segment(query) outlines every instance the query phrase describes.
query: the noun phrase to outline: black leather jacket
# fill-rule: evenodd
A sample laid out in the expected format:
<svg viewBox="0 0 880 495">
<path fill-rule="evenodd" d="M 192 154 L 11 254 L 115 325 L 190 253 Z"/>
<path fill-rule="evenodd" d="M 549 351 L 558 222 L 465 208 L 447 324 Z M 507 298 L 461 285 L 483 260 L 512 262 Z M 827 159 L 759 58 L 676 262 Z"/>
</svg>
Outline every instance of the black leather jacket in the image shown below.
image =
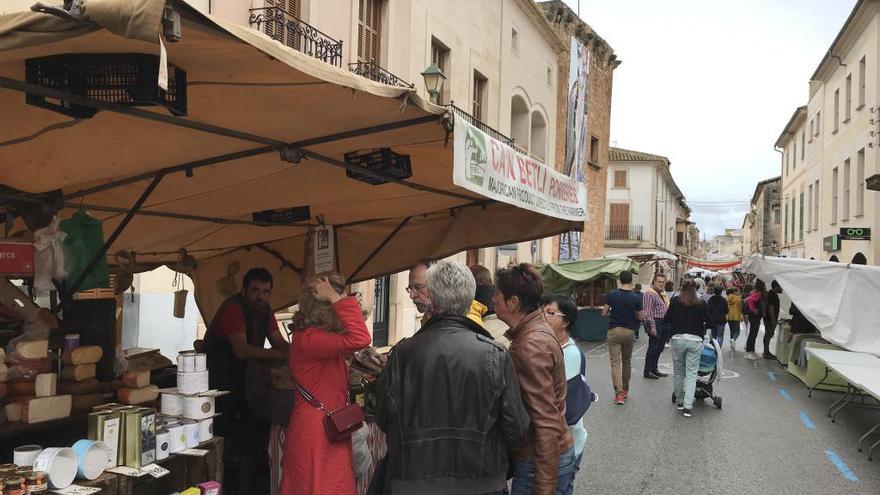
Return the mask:
<svg viewBox="0 0 880 495">
<path fill-rule="evenodd" d="M 412 337 L 397 344 L 378 383 L 377 423 L 386 434 L 388 448 L 386 482 L 392 485 L 392 493 L 446 494 L 491 492 L 503 488 L 508 467 L 508 454 L 528 430 L 529 416 L 521 400 L 519 386 L 511 358 L 507 350 L 479 325 L 464 316 L 439 315 L 432 318 Z"/>
</svg>

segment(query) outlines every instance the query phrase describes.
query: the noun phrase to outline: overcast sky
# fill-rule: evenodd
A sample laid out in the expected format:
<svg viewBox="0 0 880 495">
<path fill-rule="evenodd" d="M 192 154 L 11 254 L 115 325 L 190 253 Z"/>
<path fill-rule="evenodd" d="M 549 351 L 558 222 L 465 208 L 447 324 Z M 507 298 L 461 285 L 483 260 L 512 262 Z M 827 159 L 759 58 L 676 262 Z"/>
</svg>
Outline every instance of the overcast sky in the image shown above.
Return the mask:
<svg viewBox="0 0 880 495">
<path fill-rule="evenodd" d="M 607 40 L 623 63 L 614 71 L 611 145 L 669 157 L 674 178 L 694 210 L 692 216 L 701 232 L 710 236 L 729 228 L 740 228 L 757 181 L 779 175 L 779 156 L 773 145 L 796 107 L 807 104 L 809 79 L 854 6 L 857 0 L 581 0 L 580 15 L 600 36 Z M 578 0 L 565 0 L 576 11 Z"/>
</svg>

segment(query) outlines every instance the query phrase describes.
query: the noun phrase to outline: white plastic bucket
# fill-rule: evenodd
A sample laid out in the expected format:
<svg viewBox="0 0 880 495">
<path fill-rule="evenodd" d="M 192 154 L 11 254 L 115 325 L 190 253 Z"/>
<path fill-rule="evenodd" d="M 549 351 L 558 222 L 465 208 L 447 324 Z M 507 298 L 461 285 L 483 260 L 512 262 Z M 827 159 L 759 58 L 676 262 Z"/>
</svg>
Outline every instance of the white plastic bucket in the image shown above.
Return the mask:
<svg viewBox="0 0 880 495">
<path fill-rule="evenodd" d="M 48 476 L 50 487 L 54 489 L 61 489 L 65 488 L 71 484 L 77 475 L 77 454 L 70 448 L 61 448 L 54 447 L 44 449 L 35 460 L 33 467 L 35 471 L 39 471 L 46 472 Z"/>
<path fill-rule="evenodd" d="M 41 446 L 32 444 L 30 445 L 24 445 L 15 448 L 13 452 L 13 463 L 18 466 L 33 466 L 35 460 L 43 450 Z"/>
<path fill-rule="evenodd" d="M 77 476 L 82 479 L 93 480 L 100 476 L 110 463 L 110 449 L 104 442 L 93 440 L 83 439 L 74 443 L 72 447 L 78 458 L 77 469 Z"/>
</svg>

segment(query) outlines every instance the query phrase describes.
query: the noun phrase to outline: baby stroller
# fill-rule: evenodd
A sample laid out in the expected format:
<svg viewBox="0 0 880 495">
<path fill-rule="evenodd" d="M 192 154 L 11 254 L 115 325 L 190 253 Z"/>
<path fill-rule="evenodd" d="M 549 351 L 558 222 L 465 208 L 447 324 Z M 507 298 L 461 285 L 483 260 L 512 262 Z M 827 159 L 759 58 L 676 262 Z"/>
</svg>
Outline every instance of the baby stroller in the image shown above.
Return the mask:
<svg viewBox="0 0 880 495">
<path fill-rule="evenodd" d="M 701 401 L 711 397 L 714 406 L 720 410 L 722 407 L 722 397 L 714 394 L 713 388 L 715 382 L 720 375 L 722 367 L 722 359 L 720 346 L 716 339 L 711 339 L 704 344 L 701 355 L 694 397 L 695 401 Z M 672 398 L 672 402 L 676 403 L 677 399 L 673 391 Z"/>
</svg>

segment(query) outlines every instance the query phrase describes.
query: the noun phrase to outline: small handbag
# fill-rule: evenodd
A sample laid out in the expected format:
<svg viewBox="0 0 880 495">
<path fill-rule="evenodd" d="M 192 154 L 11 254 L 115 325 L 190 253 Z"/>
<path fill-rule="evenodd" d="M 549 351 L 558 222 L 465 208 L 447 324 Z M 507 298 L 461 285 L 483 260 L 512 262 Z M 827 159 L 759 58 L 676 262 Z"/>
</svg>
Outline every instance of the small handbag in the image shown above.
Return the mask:
<svg viewBox="0 0 880 495">
<path fill-rule="evenodd" d="M 304 388 L 295 381 L 295 387 L 302 397 L 313 407 L 320 410 L 325 414 L 324 421 L 324 428 L 326 436 L 329 442 L 334 443 L 350 438 L 353 433 L 363 425 L 364 419 L 364 415 L 361 407 L 357 404 L 348 403 L 344 406 L 334 411 L 330 411 Z"/>
</svg>

